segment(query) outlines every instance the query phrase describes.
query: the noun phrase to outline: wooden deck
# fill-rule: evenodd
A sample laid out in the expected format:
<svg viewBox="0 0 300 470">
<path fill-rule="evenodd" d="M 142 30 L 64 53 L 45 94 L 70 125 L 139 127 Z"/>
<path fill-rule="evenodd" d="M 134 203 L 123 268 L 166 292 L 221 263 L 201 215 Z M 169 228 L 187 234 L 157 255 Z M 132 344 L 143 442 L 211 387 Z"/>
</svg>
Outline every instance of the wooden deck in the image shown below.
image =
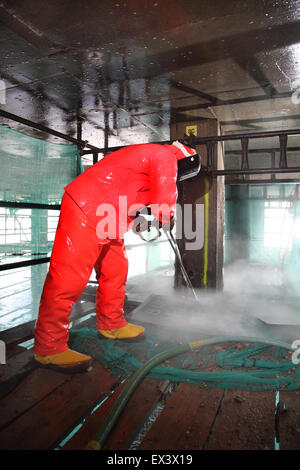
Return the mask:
<svg viewBox="0 0 300 470">
<path fill-rule="evenodd" d="M 211 389 L 181 382 L 170 392 L 168 383 L 145 379 L 138 387 L 127 404 L 118 422 L 105 443 L 104 449 L 109 450 L 213 450 L 273 450 L 275 445 L 275 431 L 280 441 L 279 448 L 286 450 L 300 450 L 300 392 L 280 392 L 280 402 L 286 406 L 281 407 L 282 411 L 275 416 L 276 400 L 275 392 L 255 392 L 231 390 Z M 51 449 L 74 450 L 84 450 L 100 426 L 125 384 L 94 360 L 92 370 L 83 374 L 69 375 L 40 368 L 32 360 L 32 351 L 11 343 L 7 349 L 7 365 L 0 365 L 1 381 L 0 422 L 0 450 L 44 450 Z M 156 419 L 150 418 L 156 409 L 160 410 Z"/>
</svg>

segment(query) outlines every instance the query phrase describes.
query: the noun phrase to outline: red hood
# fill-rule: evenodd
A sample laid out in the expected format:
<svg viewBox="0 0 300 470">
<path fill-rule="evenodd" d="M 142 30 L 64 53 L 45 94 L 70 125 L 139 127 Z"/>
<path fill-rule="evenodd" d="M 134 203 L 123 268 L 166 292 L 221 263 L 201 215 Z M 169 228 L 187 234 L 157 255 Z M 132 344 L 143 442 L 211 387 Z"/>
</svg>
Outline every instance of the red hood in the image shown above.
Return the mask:
<svg viewBox="0 0 300 470">
<path fill-rule="evenodd" d="M 165 147 L 170 151 L 175 154 L 178 160 L 182 159 L 187 157 L 188 156 L 184 154 L 181 149 L 176 146 L 177 145 L 164 144 L 164 148 Z M 182 144 L 183 146 L 190 155 L 192 155 L 196 153 L 196 151 L 194 151 L 189 147 L 186 146 Z"/>
</svg>

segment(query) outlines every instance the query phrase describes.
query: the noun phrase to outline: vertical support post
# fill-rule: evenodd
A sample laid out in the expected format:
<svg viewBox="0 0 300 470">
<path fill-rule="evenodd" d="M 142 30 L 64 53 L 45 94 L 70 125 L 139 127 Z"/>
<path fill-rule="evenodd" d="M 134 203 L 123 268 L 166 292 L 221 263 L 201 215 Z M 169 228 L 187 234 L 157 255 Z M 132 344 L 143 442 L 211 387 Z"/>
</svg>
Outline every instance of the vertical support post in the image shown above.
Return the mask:
<svg viewBox="0 0 300 470">
<path fill-rule="evenodd" d="M 183 229 L 178 228 L 177 236 L 178 244 L 184 264 L 192 283 L 195 288 L 202 288 L 223 289 L 223 252 L 225 208 L 225 191 L 224 176 L 214 178 L 208 173 L 201 172 L 196 178 L 178 184 L 178 204 L 181 208 L 183 224 Z M 186 127 L 193 126 L 197 128 L 197 137 L 202 137 L 214 135 L 219 135 L 219 125 L 217 120 L 205 120 L 171 125 L 171 140 L 182 139 L 186 133 Z M 219 169 L 224 169 L 223 163 L 222 144 L 212 143 L 197 146 L 196 148 L 202 159 L 203 166 Z M 185 285 L 179 266 L 176 261 L 175 266 L 175 287 L 179 289 Z M 192 227 L 185 227 L 190 218 L 190 212 L 192 216 Z M 201 235 L 204 240 L 202 244 L 198 246 L 197 241 L 201 239 Z M 190 239 L 192 232 L 194 239 Z M 190 247 L 195 242 L 194 247 Z"/>
<path fill-rule="evenodd" d="M 105 149 L 104 154 L 108 153 L 107 152 L 108 147 L 109 143 L 109 112 L 106 110 L 105 109 L 104 116 L 104 127 L 105 125 L 104 132 L 104 147 Z"/>
<path fill-rule="evenodd" d="M 82 139 L 82 120 L 80 116 L 78 114 L 77 117 L 77 139 L 81 141 Z"/>
<path fill-rule="evenodd" d="M 35 253 L 39 253 L 42 257 L 41 252 L 46 254 L 43 256 L 47 256 L 48 246 L 48 209 L 31 209 L 31 225 L 32 249 Z M 34 265 L 27 268 L 30 275 L 31 294 L 34 302 L 38 302 L 41 295 L 41 291 L 40 284 L 39 280 L 45 278 L 47 273 L 48 267 L 48 263 L 43 263 L 45 264 Z"/>
<path fill-rule="evenodd" d="M 279 136 L 280 146 L 280 155 L 279 168 L 287 168 L 287 135 L 283 134 Z"/>
<path fill-rule="evenodd" d="M 212 170 L 214 166 L 214 158 L 215 144 L 216 143 L 211 141 L 206 144 L 207 148 L 207 168 L 210 170 Z"/>
<path fill-rule="evenodd" d="M 277 150 L 273 149 L 271 151 L 271 167 L 272 169 L 275 168 L 276 158 L 276 151 Z M 271 180 L 275 182 L 276 180 L 276 176 L 273 172 L 271 175 Z"/>
<path fill-rule="evenodd" d="M 241 169 L 249 169 L 248 152 L 248 148 L 249 140 L 247 137 L 243 137 L 241 140 L 242 150 Z"/>
<path fill-rule="evenodd" d="M 240 260 L 244 260 L 248 261 L 249 257 L 249 232 L 250 228 L 249 223 L 250 219 L 249 206 L 249 185 L 231 185 L 228 187 L 226 212 L 227 221 L 226 219 L 227 236 L 231 239 L 226 248 L 226 254 L 227 262 L 231 263 Z"/>
<path fill-rule="evenodd" d="M 99 153 L 95 152 L 93 154 L 93 164 L 97 163 L 98 159 L 98 154 Z"/>
</svg>

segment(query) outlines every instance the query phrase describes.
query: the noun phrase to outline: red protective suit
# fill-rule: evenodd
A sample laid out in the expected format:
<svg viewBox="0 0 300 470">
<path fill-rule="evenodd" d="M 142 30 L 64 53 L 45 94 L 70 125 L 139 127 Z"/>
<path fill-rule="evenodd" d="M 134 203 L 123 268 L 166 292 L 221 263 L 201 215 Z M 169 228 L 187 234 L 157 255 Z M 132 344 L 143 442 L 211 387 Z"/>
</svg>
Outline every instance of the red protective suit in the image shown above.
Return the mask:
<svg viewBox="0 0 300 470">
<path fill-rule="evenodd" d="M 121 213 L 121 208 L 126 200 L 128 211 L 133 204 L 135 210 L 144 206 L 150 205 L 155 218 L 164 223 L 169 222 L 170 214 L 174 211 L 177 197 L 176 179 L 177 175 L 177 160 L 186 157 L 179 148 L 173 145 L 144 144 L 128 146 L 107 156 L 84 172 L 65 188 L 49 269 L 44 286 L 35 331 L 35 343 L 34 350 L 36 354 L 45 355 L 60 353 L 67 349 L 69 318 L 72 308 L 84 289 L 94 268 L 99 282 L 96 301 L 97 325 L 99 329 L 118 329 L 126 324 L 123 311 L 128 265 L 123 238 L 134 218 Z M 115 227 L 107 229 L 107 211 L 110 207 L 114 211 Z M 166 205 L 158 210 L 159 203 Z"/>
</svg>

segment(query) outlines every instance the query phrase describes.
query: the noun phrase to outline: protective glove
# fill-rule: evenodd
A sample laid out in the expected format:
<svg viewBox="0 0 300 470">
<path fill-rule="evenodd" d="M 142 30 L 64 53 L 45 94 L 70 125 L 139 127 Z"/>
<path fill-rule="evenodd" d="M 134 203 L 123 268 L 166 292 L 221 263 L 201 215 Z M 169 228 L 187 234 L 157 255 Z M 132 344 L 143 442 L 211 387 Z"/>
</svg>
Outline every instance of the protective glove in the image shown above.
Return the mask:
<svg viewBox="0 0 300 470">
<path fill-rule="evenodd" d="M 170 215 L 170 220 L 167 222 L 163 224 L 162 223 L 161 221 L 156 221 L 157 224 L 159 224 L 159 229 L 163 229 L 163 231 L 169 231 L 171 232 L 174 227 L 175 223 L 175 219 L 174 214 L 172 211 Z"/>
<path fill-rule="evenodd" d="M 138 235 L 145 241 L 154 241 L 161 236 L 161 229 L 164 231 L 171 231 L 174 227 L 175 222 L 175 218 L 173 214 L 171 214 L 170 220 L 168 223 L 162 224 L 162 222 L 156 219 L 150 221 L 140 214 L 138 214 L 134 221 L 132 229 L 134 233 Z M 147 240 L 140 234 L 147 231 L 150 234 L 151 230 L 156 229 L 156 235 L 151 240 Z"/>
<path fill-rule="evenodd" d="M 134 233 L 138 234 L 146 231 L 149 232 L 150 232 L 150 230 L 151 222 L 147 220 L 144 216 L 140 215 L 137 215 L 139 216 L 135 218 L 134 223 L 132 229 Z"/>
<path fill-rule="evenodd" d="M 170 233 L 173 229 L 175 224 L 175 218 L 173 215 L 170 219 L 170 222 L 163 225 L 161 225 L 161 228 L 165 231 L 170 231 Z"/>
</svg>

